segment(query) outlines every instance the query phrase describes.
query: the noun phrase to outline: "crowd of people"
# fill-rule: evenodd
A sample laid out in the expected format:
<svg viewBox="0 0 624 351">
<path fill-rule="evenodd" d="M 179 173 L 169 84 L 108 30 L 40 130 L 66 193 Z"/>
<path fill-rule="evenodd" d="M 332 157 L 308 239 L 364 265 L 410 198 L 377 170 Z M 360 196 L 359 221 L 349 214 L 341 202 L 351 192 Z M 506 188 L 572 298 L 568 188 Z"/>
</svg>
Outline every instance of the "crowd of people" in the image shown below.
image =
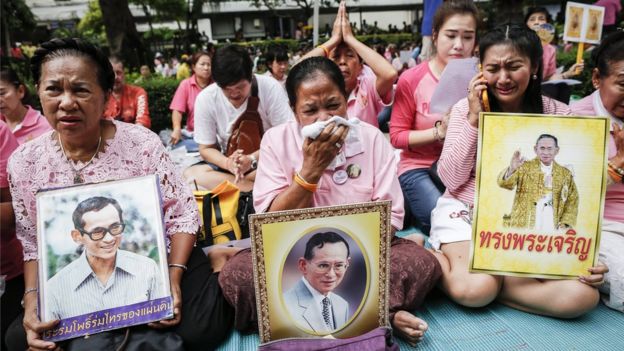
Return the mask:
<svg viewBox="0 0 624 351">
<path fill-rule="evenodd" d="M 32 71 L 43 113 L 31 108 L 27 88 L 11 68 L 0 71 L 0 195 L 2 215 L 2 273 L 7 281 L 2 299 L 2 343 L 9 350 L 51 350 L 59 346 L 69 349 L 105 349 L 121 337 L 150 349 L 204 350 L 217 347 L 233 329 L 250 332 L 258 328 L 251 250 L 225 247 L 211 250 L 208 255 L 194 245 L 200 219 L 192 188 L 212 189 L 226 179 L 252 194 L 257 213 L 383 200 L 392 201 L 389 306 L 390 322 L 397 334 L 413 346 L 424 338 L 429 324 L 413 313 L 435 286 L 460 305 L 477 308 L 496 301 L 525 312 L 561 318 L 573 318 L 591 311 L 602 298 L 606 305 L 624 313 L 624 180 L 624 31 L 614 30 L 592 49 L 592 61 L 574 65 L 561 73 L 556 73 L 556 48 L 540 39 L 536 30 L 550 19 L 545 8 L 528 9 L 525 23 L 505 24 L 479 34 L 480 11 L 470 0 L 458 0 L 441 3 L 432 19 L 433 56 L 421 62 L 413 49 L 409 61 L 396 68 L 396 47 L 380 52 L 357 40 L 343 0 L 340 6 L 328 40 L 295 59 L 284 48 L 274 47 L 265 53 L 267 73 L 257 74 L 248 49 L 229 44 L 213 52 L 201 50 L 185 58 L 189 75 L 181 64 L 177 69 L 181 82 L 171 101 L 171 146 L 197 150 L 202 160 L 182 171 L 176 167 L 158 136 L 151 131 L 147 95 L 143 89 L 125 82 L 123 62 L 118 58 L 105 56 L 98 47 L 77 39 L 54 39 L 43 44 L 32 54 Z M 468 272 L 479 118 L 484 109 L 483 94 L 486 90 L 491 112 L 562 115 L 609 116 L 610 124 L 607 171 L 608 179 L 598 264 L 576 280 L 546 280 Z M 36 193 L 42 189 L 134 177 L 157 173 L 163 207 L 174 318 L 132 328 L 132 332 L 112 331 L 57 343 L 42 340 L 42 333 L 59 322 L 41 322 L 37 313 L 38 250 Z M 446 114 L 432 113 L 430 103 L 444 69 L 451 60 L 473 57 L 477 53 L 483 71 L 472 77 L 465 94 Z M 543 81 L 572 77 L 589 68 L 594 92 L 571 106 L 543 94 Z M 234 122 L 243 117 L 257 122 L 261 141 L 255 149 L 232 149 L 229 143 Z M 406 224 L 418 227 L 428 238 L 430 248 L 425 248 L 421 235 L 395 236 Z M 301 134 L 304 127 L 331 119 L 314 138 Z M 504 171 L 504 181 L 511 182 L 521 162 L 517 161 Z M 169 68 L 157 56 L 156 70 L 162 74 Z M 545 136 L 551 148 L 556 148 L 557 138 Z M 346 170 L 357 164 L 357 173 Z M 332 268 L 323 274 L 337 274 Z M 388 127 L 389 138 L 381 131 Z"/>
</svg>

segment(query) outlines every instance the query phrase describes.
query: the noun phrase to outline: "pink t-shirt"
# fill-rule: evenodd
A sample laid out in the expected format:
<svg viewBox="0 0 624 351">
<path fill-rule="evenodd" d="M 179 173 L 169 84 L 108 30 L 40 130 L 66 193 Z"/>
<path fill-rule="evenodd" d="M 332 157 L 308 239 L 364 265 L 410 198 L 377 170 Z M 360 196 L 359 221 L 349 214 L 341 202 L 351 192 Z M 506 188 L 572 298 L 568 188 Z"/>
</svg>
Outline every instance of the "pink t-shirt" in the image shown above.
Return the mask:
<svg viewBox="0 0 624 351">
<path fill-rule="evenodd" d="M 621 11 L 622 7 L 620 0 L 600 0 L 593 4 L 599 6 L 605 7 L 604 21 L 604 25 L 614 25 L 616 21 L 616 15 Z"/>
<path fill-rule="evenodd" d="M 181 175 L 172 162 L 157 135 L 141 126 L 113 120 L 116 130 L 114 137 L 106 142 L 106 146 L 82 172 L 86 184 L 156 174 L 160 180 L 160 189 L 164 218 L 167 246 L 171 235 L 178 233 L 195 234 L 199 226 L 198 208 L 190 189 L 182 179 Z M 10 158 L 8 168 L 10 186 L 16 218 L 16 233 L 24 248 L 24 260 L 37 259 L 36 225 L 37 221 L 36 200 L 35 195 L 38 190 L 73 185 L 74 169 L 61 150 L 55 133 L 48 132 L 32 142 L 21 145 Z M 79 162 L 75 168 L 80 169 L 84 164 Z"/>
<path fill-rule="evenodd" d="M 18 125 L 12 132 L 20 145 L 31 140 L 52 129 L 47 120 L 39 111 L 34 109 L 30 106 L 26 105 L 28 110 L 21 124 Z M 0 113 L 0 120 L 6 122 L 6 117 Z"/>
<path fill-rule="evenodd" d="M 615 183 L 608 186 L 606 192 L 604 214 L 604 218 L 622 223 L 624 223 L 624 183 Z M 593 116 L 598 115 L 594 100 L 595 94 L 599 94 L 597 91 L 570 106 L 574 114 L 589 116 Z M 608 153 L 608 158 L 614 157 L 617 152 L 615 142 L 612 133 L 609 138 Z M 624 123 L 620 123 L 621 126 Z"/>
<path fill-rule="evenodd" d="M 3 232 L 0 238 L 0 274 L 7 276 L 7 281 L 23 273 L 23 264 L 22 247 L 14 232 Z M 7 162 L 11 154 L 19 145 L 15 137 L 6 124 L 0 120 L 0 188 L 9 188 L 7 173 Z"/>
<path fill-rule="evenodd" d="M 355 89 L 353 90 L 348 98 L 347 107 L 347 113 L 349 117 L 355 117 L 378 128 L 378 121 L 377 117 L 381 110 L 392 103 L 392 90 L 383 98 L 379 96 L 376 87 L 376 76 L 372 70 L 368 66 L 364 65 L 361 74 L 357 77 L 358 82 Z"/>
<path fill-rule="evenodd" d="M 190 131 L 194 131 L 194 107 L 196 98 L 203 88 L 200 87 L 197 83 L 194 74 L 192 76 L 182 81 L 179 85 L 176 91 L 169 108 L 187 114 L 186 128 Z"/>
<path fill-rule="evenodd" d="M 398 229 L 402 229 L 404 213 L 403 197 L 396 173 L 396 166 L 391 145 L 378 129 L 362 122 L 357 130 L 359 142 L 346 142 L 344 148 L 346 163 L 334 171 L 326 170 L 323 174 L 312 200 L 312 207 L 337 205 L 382 200 L 392 200 L 392 226 Z M 303 139 L 298 122 L 290 121 L 267 130 L 262 139 L 256 178 L 253 191 L 254 197 L 254 206 L 257 212 L 266 212 L 275 197 L 289 187 L 293 181 L 293 175 L 302 168 L 303 160 Z M 353 178 L 348 178 L 344 184 L 334 183 L 333 176 L 337 170 L 346 170 L 349 165 L 358 165 L 361 169 L 360 176 Z"/>
<path fill-rule="evenodd" d="M 414 169 L 429 168 L 438 158 L 442 149 L 442 143 L 436 142 L 416 147 L 409 147 L 409 135 L 412 130 L 423 130 L 432 128 L 437 120 L 442 120 L 442 115 L 429 112 L 431 98 L 439 82 L 430 70 L 428 62 L 424 62 L 419 65 L 404 72 L 399 79 L 395 94 L 395 98 L 390 125 L 390 139 L 393 146 L 402 150 L 399 164 L 398 173 L 400 175 L 409 170 Z"/>
<path fill-rule="evenodd" d="M 449 124 L 444 145 L 438 164 L 438 174 L 446 187 L 446 191 L 443 196 L 457 199 L 467 204 L 474 204 L 475 176 L 478 130 L 468 122 L 469 107 L 467 98 L 464 98 L 454 105 L 451 111 Z M 571 111 L 567 105 L 542 95 L 543 114 L 570 115 Z"/>
<path fill-rule="evenodd" d="M 544 80 L 556 73 L 557 68 L 556 64 L 556 49 L 553 45 L 547 44 L 543 46 L 543 78 Z"/>
</svg>

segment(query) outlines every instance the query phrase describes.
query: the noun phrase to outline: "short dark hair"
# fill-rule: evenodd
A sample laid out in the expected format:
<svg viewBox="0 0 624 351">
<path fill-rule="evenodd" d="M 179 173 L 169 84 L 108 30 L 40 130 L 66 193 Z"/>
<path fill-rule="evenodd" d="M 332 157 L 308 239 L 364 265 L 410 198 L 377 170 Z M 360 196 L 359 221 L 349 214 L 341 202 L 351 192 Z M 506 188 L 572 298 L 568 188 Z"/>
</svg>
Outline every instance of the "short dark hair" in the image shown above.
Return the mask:
<svg viewBox="0 0 624 351">
<path fill-rule="evenodd" d="M 546 8 L 542 7 L 529 7 L 527 10 L 524 20 L 525 25 L 531 15 L 538 13 L 543 13 L 545 14 L 547 23 L 551 23 L 552 22 L 552 18 L 549 12 Z"/>
<path fill-rule="evenodd" d="M 347 258 L 350 257 L 350 251 L 349 246 L 346 240 L 340 235 L 334 232 L 324 232 L 315 234 L 307 241 L 304 255 L 304 259 L 309 260 L 307 261 L 314 259 L 314 248 L 319 249 L 323 248 L 326 243 L 337 243 L 341 242 L 344 243 L 347 249 Z"/>
<path fill-rule="evenodd" d="M 42 44 L 34 53 L 31 59 L 31 67 L 34 83 L 39 84 L 41 76 L 41 69 L 43 64 L 55 58 L 66 57 L 76 57 L 88 59 L 94 63 L 97 70 L 97 76 L 98 82 L 103 91 L 107 93 L 111 91 L 114 85 L 115 75 L 111 64 L 107 56 L 95 45 L 83 40 L 74 38 L 55 38 Z"/>
<path fill-rule="evenodd" d="M 286 82 L 286 89 L 288 96 L 290 105 L 294 107 L 296 104 L 297 99 L 296 94 L 298 89 L 302 82 L 313 79 L 322 74 L 328 78 L 337 86 L 344 97 L 347 98 L 344 78 L 341 73 L 337 65 L 330 59 L 320 56 L 316 56 L 305 59 L 294 66 L 289 73 Z"/>
<path fill-rule="evenodd" d="M 113 205 L 117 209 L 119 216 L 120 221 L 123 222 L 123 211 L 116 199 L 98 196 L 95 196 L 82 201 L 78 205 L 74 211 L 72 217 L 75 229 L 84 229 L 84 222 L 82 217 L 85 213 L 93 211 L 97 212 L 109 205 Z"/>
<path fill-rule="evenodd" d="M 271 64 L 275 61 L 281 62 L 289 60 L 288 53 L 283 47 L 279 46 L 273 46 L 266 52 L 264 56 L 265 58 L 267 67 L 270 72 L 273 73 L 271 68 Z"/>
<path fill-rule="evenodd" d="M 202 50 L 201 50 L 196 52 L 191 56 L 191 60 L 190 61 L 192 66 L 196 65 L 199 60 L 202 56 L 208 56 L 212 63 L 212 59 L 211 54 L 206 51 Z"/>
<path fill-rule="evenodd" d="M 535 76 L 530 78 L 528 87 L 524 94 L 521 112 L 543 114 L 542 92 L 541 85 L 542 81 L 543 63 L 542 59 L 543 51 L 541 42 L 535 31 L 531 30 L 524 24 L 504 24 L 496 27 L 484 35 L 479 44 L 480 62 L 483 63 L 487 50 L 491 47 L 497 45 L 507 45 L 511 47 L 519 54 L 528 58 L 531 65 L 531 70 L 537 68 Z M 492 87 L 488 87 L 491 110 L 494 112 L 502 112 L 501 108 L 495 96 L 491 92 Z"/>
<path fill-rule="evenodd" d="M 624 61 L 624 31 L 619 31 L 612 33 L 603 39 L 598 47 L 592 51 L 592 61 L 594 65 L 598 70 L 599 75 L 601 78 L 605 78 L 611 74 L 610 66 L 620 61 Z"/>
<path fill-rule="evenodd" d="M 218 49 L 212 59 L 212 77 L 219 87 L 223 88 L 243 80 L 252 81 L 252 75 L 253 63 L 247 51 L 243 47 L 232 44 Z"/>
<path fill-rule="evenodd" d="M 22 104 L 28 104 L 30 101 L 30 93 L 28 88 L 22 81 L 18 75 L 15 70 L 14 71 L 11 67 L 7 67 L 0 70 L 0 80 L 11 85 L 16 89 L 19 89 L 20 85 L 24 87 L 24 96 L 21 100 Z"/>
<path fill-rule="evenodd" d="M 558 147 L 558 139 L 554 136 L 550 134 L 542 134 L 537 138 L 536 142 L 536 146 L 538 144 L 540 140 L 547 138 L 553 139 L 555 143 L 555 146 Z"/>
<path fill-rule="evenodd" d="M 444 1 L 436 11 L 434 15 L 432 30 L 433 36 L 437 38 L 439 32 L 446 21 L 451 17 L 455 15 L 471 15 L 475 21 L 475 43 L 476 41 L 476 31 L 479 21 L 479 11 L 473 1 L 469 0 L 456 0 L 452 1 Z"/>
</svg>

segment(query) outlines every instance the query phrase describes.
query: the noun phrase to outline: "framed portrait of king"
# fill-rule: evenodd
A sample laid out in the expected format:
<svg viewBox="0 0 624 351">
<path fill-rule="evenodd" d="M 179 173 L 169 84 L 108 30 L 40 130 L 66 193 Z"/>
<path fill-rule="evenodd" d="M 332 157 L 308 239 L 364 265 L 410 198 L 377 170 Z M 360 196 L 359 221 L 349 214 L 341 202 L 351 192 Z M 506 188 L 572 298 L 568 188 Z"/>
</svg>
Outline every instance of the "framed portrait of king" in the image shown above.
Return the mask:
<svg viewBox="0 0 624 351">
<path fill-rule="evenodd" d="M 597 260 L 606 187 L 607 137 L 610 123 L 606 117 L 561 116 L 493 113 L 482 113 L 480 117 L 476 175 L 475 203 L 473 212 L 470 268 L 472 272 L 557 279 L 562 278 L 573 278 L 586 273 L 588 268 L 594 266 Z"/>
<path fill-rule="evenodd" d="M 250 219 L 250 227 L 254 266 L 254 274 L 261 343 L 291 337 L 321 337 L 348 338 L 363 334 L 381 326 L 389 326 L 388 315 L 388 266 L 391 232 L 391 205 L 389 201 L 284 211 L 252 215 Z"/>
<path fill-rule="evenodd" d="M 37 193 L 37 233 L 39 261 L 39 314 L 42 321 L 61 320 L 57 326 L 43 334 L 44 340 L 57 341 L 174 317 L 169 282 L 162 210 L 157 175 L 140 177 L 94 184 L 85 184 L 63 188 L 43 190 Z"/>
</svg>

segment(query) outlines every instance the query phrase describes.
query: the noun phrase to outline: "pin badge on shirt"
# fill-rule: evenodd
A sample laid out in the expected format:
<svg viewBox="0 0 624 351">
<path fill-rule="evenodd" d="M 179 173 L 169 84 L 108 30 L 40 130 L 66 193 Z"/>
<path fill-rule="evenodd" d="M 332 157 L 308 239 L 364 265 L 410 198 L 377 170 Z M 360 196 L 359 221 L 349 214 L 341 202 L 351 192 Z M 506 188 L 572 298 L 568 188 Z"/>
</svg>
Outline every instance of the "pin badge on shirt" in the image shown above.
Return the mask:
<svg viewBox="0 0 624 351">
<path fill-rule="evenodd" d="M 333 174 L 332 178 L 335 183 L 339 185 L 341 185 L 345 183 L 348 178 L 348 175 L 346 171 L 344 170 L 338 170 Z"/>
<path fill-rule="evenodd" d="M 357 164 L 349 164 L 346 170 L 348 177 L 354 179 L 359 177 L 361 173 L 361 167 Z"/>
</svg>

